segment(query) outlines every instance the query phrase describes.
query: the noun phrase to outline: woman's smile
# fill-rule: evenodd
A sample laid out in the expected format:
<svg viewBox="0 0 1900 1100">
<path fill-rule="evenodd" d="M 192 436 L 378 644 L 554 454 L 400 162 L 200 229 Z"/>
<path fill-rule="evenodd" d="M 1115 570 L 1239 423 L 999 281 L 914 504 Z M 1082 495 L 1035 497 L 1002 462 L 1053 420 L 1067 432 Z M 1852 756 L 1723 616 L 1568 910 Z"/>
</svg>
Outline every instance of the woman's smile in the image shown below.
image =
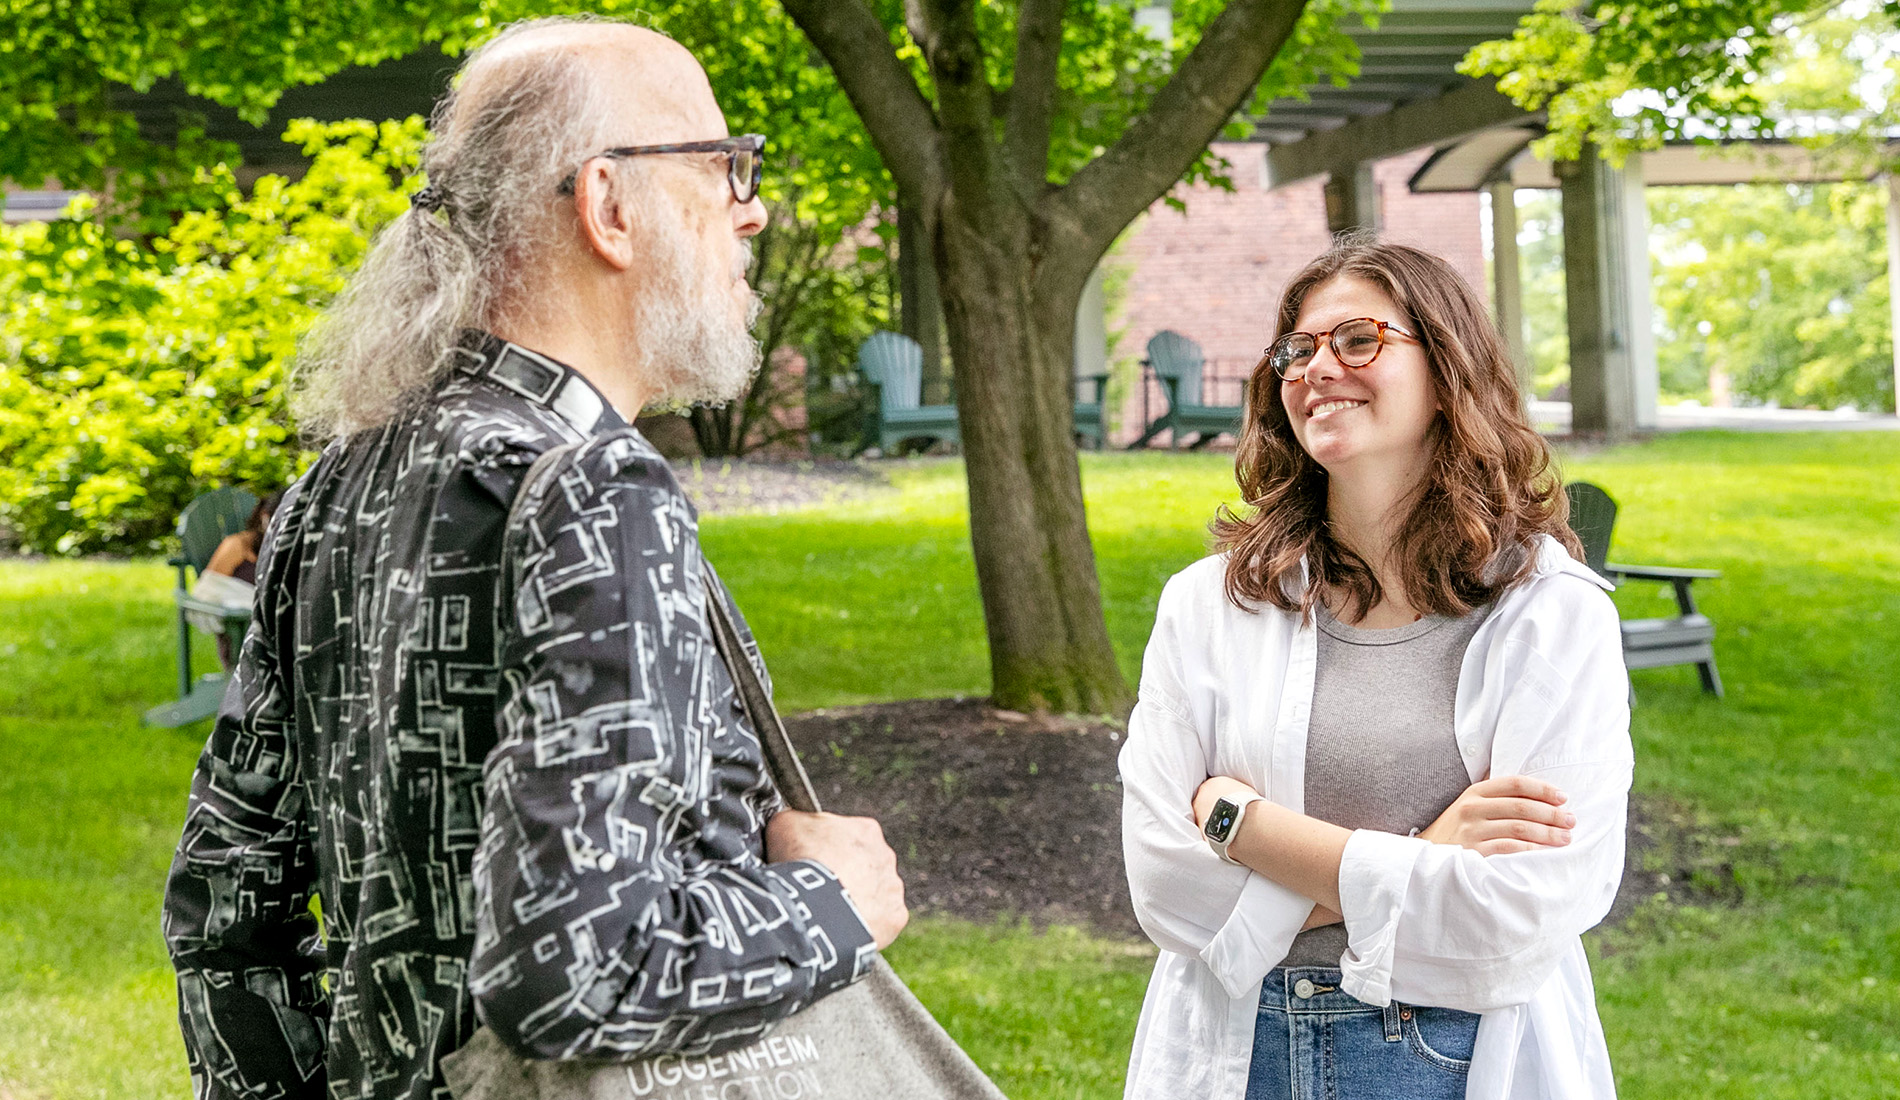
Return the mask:
<svg viewBox="0 0 1900 1100">
<path fill-rule="evenodd" d="M 1361 400 L 1342 398 L 1331 398 L 1323 401 L 1311 407 L 1308 414 L 1309 420 L 1316 420 L 1327 416 L 1331 414 L 1364 406 L 1368 402 Z"/>
</svg>

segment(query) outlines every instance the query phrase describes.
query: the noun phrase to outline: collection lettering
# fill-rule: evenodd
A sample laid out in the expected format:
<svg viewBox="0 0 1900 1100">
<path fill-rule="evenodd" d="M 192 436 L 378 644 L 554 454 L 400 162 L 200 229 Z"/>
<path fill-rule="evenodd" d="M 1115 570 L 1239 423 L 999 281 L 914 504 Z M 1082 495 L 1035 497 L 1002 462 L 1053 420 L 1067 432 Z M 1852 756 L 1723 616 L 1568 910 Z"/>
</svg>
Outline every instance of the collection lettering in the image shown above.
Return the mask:
<svg viewBox="0 0 1900 1100">
<path fill-rule="evenodd" d="M 809 1036 L 775 1036 L 743 1048 L 715 1056 L 699 1057 L 664 1056 L 626 1066 L 628 1082 L 634 1097 L 655 1100 L 804 1100 L 824 1095 L 822 1085 L 815 1071 L 819 1056 L 815 1039 Z"/>
</svg>

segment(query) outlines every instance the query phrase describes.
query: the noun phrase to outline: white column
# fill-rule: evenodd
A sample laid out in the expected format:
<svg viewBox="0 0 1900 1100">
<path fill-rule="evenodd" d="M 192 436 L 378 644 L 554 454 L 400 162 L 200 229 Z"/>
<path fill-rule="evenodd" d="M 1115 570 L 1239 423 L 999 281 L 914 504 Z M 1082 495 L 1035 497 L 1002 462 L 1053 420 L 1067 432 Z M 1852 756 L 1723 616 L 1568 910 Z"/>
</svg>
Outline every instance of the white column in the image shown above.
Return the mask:
<svg viewBox="0 0 1900 1100">
<path fill-rule="evenodd" d="M 1624 236 L 1618 268 L 1621 274 L 1635 425 L 1640 430 L 1654 430 L 1658 425 L 1659 371 L 1653 331 L 1652 289 L 1645 182 L 1641 154 L 1633 154 L 1621 169 L 1613 171 L 1621 196 L 1620 222 Z"/>
<path fill-rule="evenodd" d="M 1650 288 L 1647 229 L 1640 163 L 1634 160 L 1618 171 L 1602 161 L 1593 147 L 1586 145 L 1578 160 L 1555 165 L 1562 186 L 1568 323 L 1570 342 L 1573 431 L 1617 437 L 1656 425 L 1657 369 L 1653 336 L 1650 330 Z"/>
<path fill-rule="evenodd" d="M 1107 347 L 1106 304 L 1103 267 L 1098 265 L 1089 277 L 1078 305 L 1074 333 L 1074 369 L 1078 379 L 1107 373 Z"/>
<path fill-rule="evenodd" d="M 1333 169 L 1324 185 L 1323 196 L 1329 231 L 1335 234 L 1353 230 L 1383 230 L 1382 205 L 1371 162 L 1362 162 Z"/>
<path fill-rule="evenodd" d="M 1486 189 L 1490 202 L 1493 251 L 1493 305 L 1495 318 L 1517 370 L 1521 389 L 1527 401 L 1532 397 L 1532 383 L 1525 330 L 1522 294 L 1521 267 L 1517 241 L 1518 225 L 1515 208 L 1515 187 L 1509 180 L 1487 184 Z"/>
</svg>

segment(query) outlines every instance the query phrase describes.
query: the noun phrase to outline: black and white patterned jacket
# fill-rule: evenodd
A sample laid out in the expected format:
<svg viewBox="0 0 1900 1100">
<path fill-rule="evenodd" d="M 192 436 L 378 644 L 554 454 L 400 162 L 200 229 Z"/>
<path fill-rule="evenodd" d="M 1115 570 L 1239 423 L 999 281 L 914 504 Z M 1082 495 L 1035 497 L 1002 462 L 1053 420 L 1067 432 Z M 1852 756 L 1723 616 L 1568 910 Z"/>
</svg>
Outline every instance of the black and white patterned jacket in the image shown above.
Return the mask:
<svg viewBox="0 0 1900 1100">
<path fill-rule="evenodd" d="M 781 805 L 705 619 L 696 514 L 663 459 L 576 371 L 513 344 L 471 334 L 455 371 L 411 414 L 329 448 L 283 500 L 259 563 L 257 607 L 232 684 L 197 769 L 165 899 L 164 931 L 178 974 L 181 1020 L 197 1097 L 447 1100 L 438 1064 L 484 1021 L 523 1054 L 608 1059 L 733 1047 L 868 971 L 874 942 L 834 877 L 816 862 L 763 863 L 762 825 Z M 503 529 L 521 477 L 542 451 L 585 440 L 562 460 L 554 487 L 526 509 L 503 562 Z"/>
</svg>

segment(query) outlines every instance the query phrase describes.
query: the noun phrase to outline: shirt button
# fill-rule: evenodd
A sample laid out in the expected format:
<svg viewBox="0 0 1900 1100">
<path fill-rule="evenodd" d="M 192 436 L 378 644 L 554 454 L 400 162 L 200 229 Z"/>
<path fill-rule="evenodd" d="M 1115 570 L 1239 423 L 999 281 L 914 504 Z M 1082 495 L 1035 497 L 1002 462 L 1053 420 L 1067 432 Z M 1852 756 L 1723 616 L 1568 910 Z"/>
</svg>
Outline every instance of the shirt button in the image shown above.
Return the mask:
<svg viewBox="0 0 1900 1100">
<path fill-rule="evenodd" d="M 1302 978 L 1295 983 L 1294 990 L 1295 994 L 1302 999 L 1310 999 L 1313 995 L 1315 991 L 1315 986 L 1310 980 Z"/>
</svg>

